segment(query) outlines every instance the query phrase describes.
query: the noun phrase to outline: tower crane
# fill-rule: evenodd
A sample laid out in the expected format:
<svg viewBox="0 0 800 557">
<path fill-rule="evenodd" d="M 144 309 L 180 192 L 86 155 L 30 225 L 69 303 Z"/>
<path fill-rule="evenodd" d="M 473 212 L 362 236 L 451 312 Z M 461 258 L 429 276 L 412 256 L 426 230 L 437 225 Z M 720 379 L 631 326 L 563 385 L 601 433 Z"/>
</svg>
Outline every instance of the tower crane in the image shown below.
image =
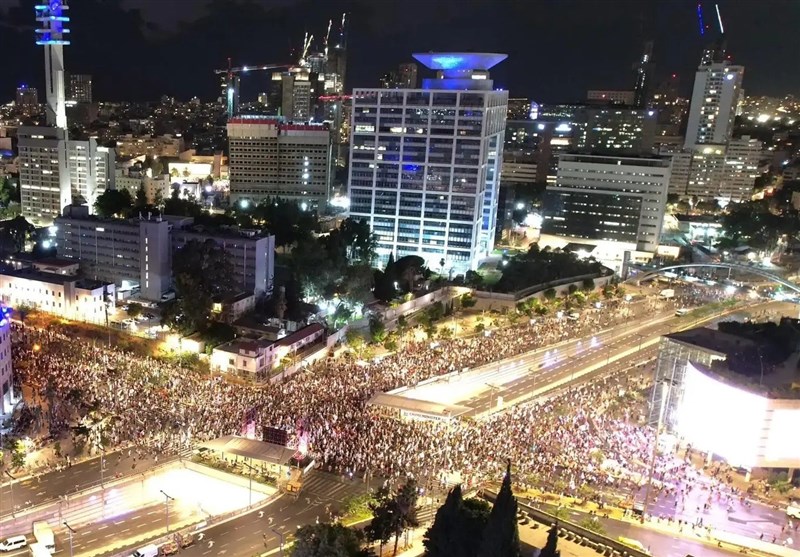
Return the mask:
<svg viewBox="0 0 800 557">
<path fill-rule="evenodd" d="M 228 58 L 228 67 L 225 69 L 217 69 L 213 72 L 218 75 L 225 75 L 225 81 L 224 90 L 227 114 L 229 118 L 233 117 L 238 111 L 239 101 L 239 86 L 240 74 L 244 74 L 253 71 L 263 71 L 291 67 L 291 64 L 272 64 L 251 66 L 247 65 L 238 67 L 232 67 L 231 58 Z"/>
</svg>

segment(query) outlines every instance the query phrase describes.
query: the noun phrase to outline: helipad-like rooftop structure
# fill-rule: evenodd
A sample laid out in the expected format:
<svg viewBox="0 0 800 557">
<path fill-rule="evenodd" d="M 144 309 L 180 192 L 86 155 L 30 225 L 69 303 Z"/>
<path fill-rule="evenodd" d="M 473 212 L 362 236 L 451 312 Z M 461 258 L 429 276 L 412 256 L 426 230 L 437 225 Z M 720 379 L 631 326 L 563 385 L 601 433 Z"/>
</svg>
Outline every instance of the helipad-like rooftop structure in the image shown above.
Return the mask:
<svg viewBox="0 0 800 557">
<path fill-rule="evenodd" d="M 448 70 L 471 70 L 486 71 L 493 67 L 507 58 L 508 54 L 496 53 L 478 53 L 456 52 L 430 52 L 428 53 L 417 53 L 411 54 L 415 59 L 430 69 L 447 71 Z"/>
</svg>

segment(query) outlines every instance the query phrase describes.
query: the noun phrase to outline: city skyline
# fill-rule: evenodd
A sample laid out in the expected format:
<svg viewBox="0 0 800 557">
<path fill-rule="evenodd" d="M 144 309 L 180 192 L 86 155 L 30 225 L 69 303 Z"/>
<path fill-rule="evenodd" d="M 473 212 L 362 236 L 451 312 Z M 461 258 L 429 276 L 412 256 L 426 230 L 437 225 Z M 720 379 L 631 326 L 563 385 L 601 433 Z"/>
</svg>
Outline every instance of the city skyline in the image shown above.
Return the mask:
<svg viewBox="0 0 800 557">
<path fill-rule="evenodd" d="M 514 96 L 528 96 L 542 103 L 581 101 L 587 89 L 633 88 L 633 63 L 639 58 L 644 40 L 654 40 L 655 81 L 675 72 L 681 77 L 681 93 L 687 95 L 699 57 L 717 28 L 712 24 L 704 37 L 698 34 L 695 1 L 633 2 L 622 0 L 601 3 L 578 0 L 556 3 L 538 2 L 495 9 L 491 3 L 480 0 L 461 5 L 445 0 L 426 12 L 407 8 L 409 3 L 384 2 L 372 7 L 358 1 L 333 0 L 321 8 L 293 0 L 244 2 L 236 9 L 221 9 L 219 1 L 207 9 L 204 2 L 126 0 L 98 5 L 89 1 L 72 6 L 73 31 L 66 63 L 74 72 L 98 75 L 94 85 L 97 100 L 156 100 L 162 94 L 213 100 L 218 92 L 212 69 L 224 67 L 229 56 L 239 64 L 283 63 L 295 60 L 304 32 L 321 37 L 329 19 L 334 19 L 333 35 L 342 11 L 348 12 L 348 88 L 377 86 L 380 76 L 398 64 L 410 61 L 410 51 L 461 50 L 510 52 L 510 62 L 498 70 L 495 82 Z M 763 3 L 720 2 L 732 62 L 748 67 L 748 93 L 783 96 L 800 90 L 800 77 L 788 71 L 800 40 L 789 32 L 800 19 L 800 6 L 781 0 Z M 37 52 L 29 39 L 33 35 L 29 15 L 32 1 L 0 0 L 4 30 L 0 42 L 8 50 L 12 44 L 19 56 L 8 62 L 9 89 L 2 94 L 10 99 L 20 83 L 41 87 Z M 267 84 L 267 76 L 250 77 L 243 85 L 244 101 L 254 100 Z M 104 30 L 97 22 L 116 18 L 120 24 Z M 448 32 L 433 32 L 442 21 L 447 21 Z M 140 9 L 139 15 L 131 12 L 122 17 L 125 9 Z M 704 6 L 710 19 L 714 4 Z M 428 13 L 423 19 L 413 14 Z"/>
</svg>

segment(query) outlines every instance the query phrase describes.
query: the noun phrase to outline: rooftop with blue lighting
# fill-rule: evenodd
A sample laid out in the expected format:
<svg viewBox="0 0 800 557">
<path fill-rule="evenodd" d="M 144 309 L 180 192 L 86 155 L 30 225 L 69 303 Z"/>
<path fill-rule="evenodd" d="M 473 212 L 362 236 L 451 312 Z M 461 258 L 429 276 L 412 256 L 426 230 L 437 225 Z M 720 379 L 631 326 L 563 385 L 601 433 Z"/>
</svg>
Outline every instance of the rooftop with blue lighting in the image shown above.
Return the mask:
<svg viewBox="0 0 800 557">
<path fill-rule="evenodd" d="M 430 69 L 435 70 L 475 70 L 486 71 L 493 67 L 507 58 L 508 54 L 496 53 L 477 53 L 455 52 L 431 52 L 427 53 L 417 53 L 411 54 L 415 59 Z"/>
</svg>

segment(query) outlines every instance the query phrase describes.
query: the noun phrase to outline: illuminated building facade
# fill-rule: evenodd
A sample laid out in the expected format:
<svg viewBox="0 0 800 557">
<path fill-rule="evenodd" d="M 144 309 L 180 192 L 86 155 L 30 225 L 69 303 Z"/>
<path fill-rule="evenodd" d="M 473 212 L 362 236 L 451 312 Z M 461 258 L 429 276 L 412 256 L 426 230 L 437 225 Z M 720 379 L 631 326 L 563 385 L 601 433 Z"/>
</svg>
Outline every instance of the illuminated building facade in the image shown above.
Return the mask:
<svg viewBox="0 0 800 557">
<path fill-rule="evenodd" d="M 614 104 L 630 106 L 634 104 L 635 91 L 623 90 L 588 90 L 586 100 L 592 104 Z"/>
<path fill-rule="evenodd" d="M 696 145 L 709 144 L 725 144 L 732 136 L 734 121 L 742 89 L 744 66 L 731 65 L 727 60 L 699 66 L 696 74 L 689 113 L 685 142 L 686 149 L 694 149 Z"/>
<path fill-rule="evenodd" d="M 758 468 L 788 468 L 792 470 L 800 467 L 800 447 L 794 440 L 800 424 L 800 398 L 791 387 L 795 374 L 794 358 L 790 356 L 783 364 L 772 367 L 767 360 L 768 345 L 744 329 L 742 335 L 702 327 L 665 335 L 661 341 L 648 418 L 649 425 L 679 436 L 697 450 L 723 458 L 730 464 L 752 470 Z M 778 327 L 786 327 L 795 335 L 797 321 L 785 320 Z M 780 333 L 782 339 L 791 338 Z M 787 346 L 794 346 L 794 339 Z"/>
<path fill-rule="evenodd" d="M 44 312 L 68 319 L 99 324 L 106 324 L 107 303 L 113 303 L 115 296 L 114 284 L 66 275 L 44 272 L 31 269 L 0 272 L 0 301 L 11 305 L 32 307 Z"/>
<path fill-rule="evenodd" d="M 671 164 L 668 159 L 657 157 L 610 156 L 573 154 L 562 154 L 559 158 L 556 184 L 547 186 L 543 203 L 544 213 L 543 233 L 555 236 L 629 244 L 637 251 L 654 252 L 658 246 L 665 211 Z"/>
<path fill-rule="evenodd" d="M 85 74 L 76 74 L 68 73 L 66 79 L 66 98 L 67 102 L 78 103 L 92 103 L 92 76 Z"/>
<path fill-rule="evenodd" d="M 22 85 L 16 89 L 16 98 L 15 103 L 17 107 L 25 110 L 29 110 L 38 107 L 38 89 L 26 85 Z"/>
<path fill-rule="evenodd" d="M 291 124 L 279 119 L 253 116 L 241 116 L 229 120 L 227 126 L 229 142 L 230 197 L 232 203 L 256 203 L 268 197 L 278 197 L 295 200 L 310 209 L 323 208 L 329 196 L 331 164 L 331 132 L 325 124 Z"/>
<path fill-rule="evenodd" d="M 14 395 L 13 386 L 13 375 L 11 329 L 10 329 L 12 309 L 6 306 L 0 306 L 0 415 L 10 414 L 17 400 Z"/>
<path fill-rule="evenodd" d="M 581 152 L 594 153 L 644 154 L 652 152 L 657 118 L 657 112 L 651 109 L 636 109 L 617 107 L 586 107 L 576 110 L 571 123 L 573 127 L 574 147 Z"/>
<path fill-rule="evenodd" d="M 508 98 L 508 92 L 494 89 L 487 70 L 506 58 L 505 54 L 459 53 L 414 54 L 414 58 L 437 73 L 437 78 L 424 80 L 422 89 L 356 89 L 353 95 L 353 122 L 351 139 L 349 189 L 352 218 L 367 220 L 378 238 L 378 256 L 384 262 L 392 253 L 398 258 L 410 254 L 422 256 L 430 268 L 443 268 L 459 274 L 473 268 L 493 250 Z"/>
</svg>

